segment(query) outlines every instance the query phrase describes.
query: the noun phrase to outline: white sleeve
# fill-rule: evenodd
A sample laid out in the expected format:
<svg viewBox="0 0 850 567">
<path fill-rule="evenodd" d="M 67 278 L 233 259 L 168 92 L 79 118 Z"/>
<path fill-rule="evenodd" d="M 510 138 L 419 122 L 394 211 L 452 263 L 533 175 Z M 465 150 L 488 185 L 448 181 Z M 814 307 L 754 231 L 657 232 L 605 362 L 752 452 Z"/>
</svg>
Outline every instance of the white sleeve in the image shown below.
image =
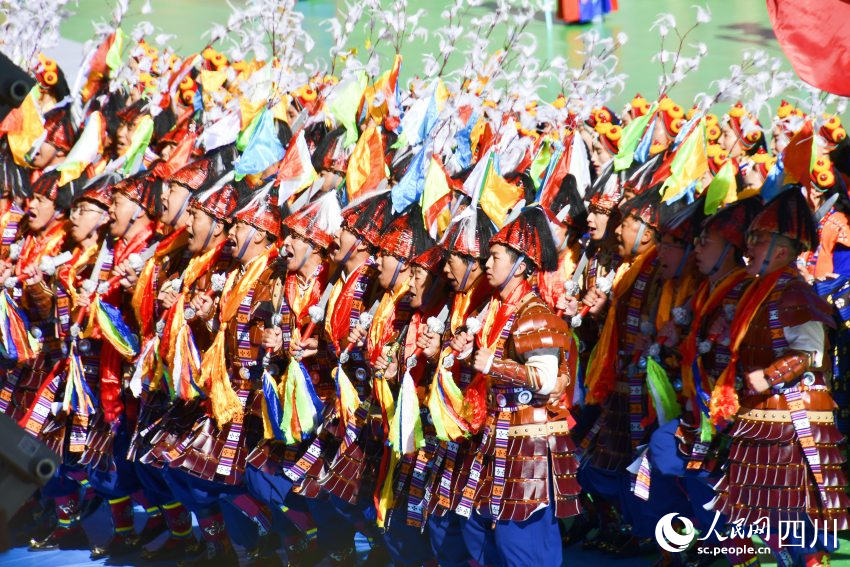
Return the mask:
<svg viewBox="0 0 850 567">
<path fill-rule="evenodd" d="M 825 348 L 825 336 L 824 327 L 822 323 L 815 321 L 810 321 L 800 325 L 783 328 L 784 337 L 790 349 L 811 353 L 812 357 L 812 365 L 815 367 L 821 367 Z"/>
<path fill-rule="evenodd" d="M 544 348 L 530 351 L 526 355 L 526 361 L 525 365 L 530 373 L 536 376 L 541 387 L 536 393 L 542 395 L 549 395 L 556 386 L 559 368 L 558 361 L 559 348 Z"/>
</svg>

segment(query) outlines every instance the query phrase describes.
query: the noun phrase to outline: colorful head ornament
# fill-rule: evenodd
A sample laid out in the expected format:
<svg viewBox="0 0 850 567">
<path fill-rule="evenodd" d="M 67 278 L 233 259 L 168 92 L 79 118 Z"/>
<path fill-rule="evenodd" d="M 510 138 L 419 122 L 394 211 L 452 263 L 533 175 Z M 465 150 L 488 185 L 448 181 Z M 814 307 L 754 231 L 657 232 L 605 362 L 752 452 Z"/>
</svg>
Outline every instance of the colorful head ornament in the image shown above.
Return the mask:
<svg viewBox="0 0 850 567">
<path fill-rule="evenodd" d="M 238 205 L 239 192 L 234 182 L 232 174 L 226 174 L 206 188 L 199 190 L 189 198 L 189 206 L 202 211 L 220 222 L 231 222 Z"/>
<path fill-rule="evenodd" d="M 730 109 L 726 115 L 726 123 L 732 130 L 740 141 L 744 150 L 747 151 L 752 150 L 763 138 L 763 134 L 758 120 L 747 112 L 742 103 L 739 102 Z"/>
</svg>

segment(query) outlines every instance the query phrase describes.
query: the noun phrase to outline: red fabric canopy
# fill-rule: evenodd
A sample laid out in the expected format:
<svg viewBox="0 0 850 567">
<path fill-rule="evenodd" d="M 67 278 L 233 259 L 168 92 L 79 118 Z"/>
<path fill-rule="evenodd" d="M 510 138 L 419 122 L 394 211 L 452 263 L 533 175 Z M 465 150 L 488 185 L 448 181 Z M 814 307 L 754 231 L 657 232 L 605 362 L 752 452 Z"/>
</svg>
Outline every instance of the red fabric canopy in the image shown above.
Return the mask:
<svg viewBox="0 0 850 567">
<path fill-rule="evenodd" d="M 776 37 L 798 76 L 807 83 L 824 91 L 843 96 L 850 96 L 850 4 L 850 0 L 767 0 L 767 7 Z"/>
</svg>

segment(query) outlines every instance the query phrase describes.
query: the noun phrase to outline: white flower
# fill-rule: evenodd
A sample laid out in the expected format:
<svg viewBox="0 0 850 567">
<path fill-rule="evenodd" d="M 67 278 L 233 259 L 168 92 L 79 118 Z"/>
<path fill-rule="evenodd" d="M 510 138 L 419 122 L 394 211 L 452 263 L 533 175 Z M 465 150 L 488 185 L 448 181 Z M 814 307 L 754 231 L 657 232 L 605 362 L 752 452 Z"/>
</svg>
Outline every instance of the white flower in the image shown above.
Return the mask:
<svg viewBox="0 0 850 567">
<path fill-rule="evenodd" d="M 696 18 L 697 23 L 709 23 L 712 17 L 710 9 L 707 4 L 703 7 L 697 5 L 693 6 L 696 10 L 697 13 Z"/>
</svg>

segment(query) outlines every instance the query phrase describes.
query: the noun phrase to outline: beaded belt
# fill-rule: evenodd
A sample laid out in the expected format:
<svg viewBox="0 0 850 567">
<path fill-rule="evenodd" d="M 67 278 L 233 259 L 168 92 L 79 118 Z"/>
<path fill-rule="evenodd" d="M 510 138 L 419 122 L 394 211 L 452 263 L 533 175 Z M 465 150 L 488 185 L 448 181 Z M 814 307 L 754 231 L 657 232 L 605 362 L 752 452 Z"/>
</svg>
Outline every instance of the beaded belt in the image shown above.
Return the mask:
<svg viewBox="0 0 850 567">
<path fill-rule="evenodd" d="M 784 423 L 793 422 L 795 418 L 795 410 L 772 410 L 750 409 L 742 409 L 738 414 L 737 418 L 747 419 L 753 421 L 758 421 Z M 832 411 L 808 411 L 803 408 L 798 411 L 797 418 L 805 414 L 809 422 L 820 423 L 834 423 L 834 416 Z M 792 406 L 789 400 L 789 408 Z"/>
<path fill-rule="evenodd" d="M 546 436 L 556 434 L 569 433 L 570 430 L 568 421 L 564 420 L 544 423 L 510 426 L 508 429 L 508 437 L 535 437 Z"/>
</svg>

